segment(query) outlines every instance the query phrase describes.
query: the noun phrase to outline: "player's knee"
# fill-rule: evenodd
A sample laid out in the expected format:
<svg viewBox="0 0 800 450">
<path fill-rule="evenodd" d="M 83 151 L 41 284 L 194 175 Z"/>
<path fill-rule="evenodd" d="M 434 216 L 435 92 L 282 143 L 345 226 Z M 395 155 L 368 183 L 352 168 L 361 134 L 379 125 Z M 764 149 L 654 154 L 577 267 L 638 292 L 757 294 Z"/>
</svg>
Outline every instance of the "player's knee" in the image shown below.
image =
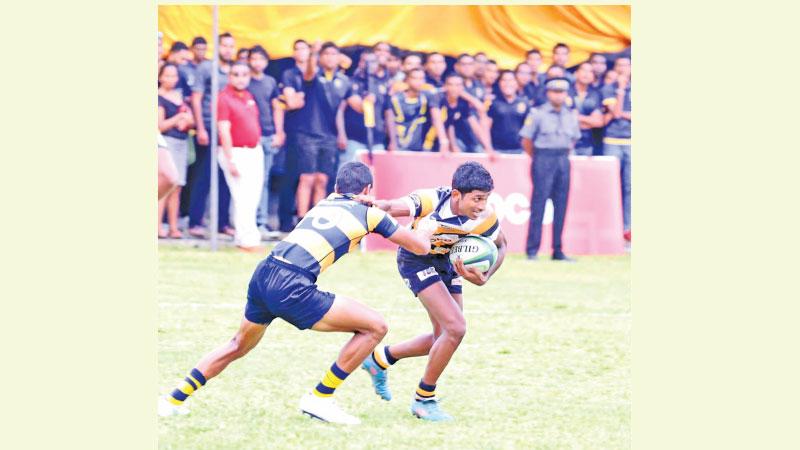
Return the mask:
<svg viewBox="0 0 800 450">
<path fill-rule="evenodd" d="M 385 320 L 381 318 L 381 319 L 374 322 L 372 326 L 371 333 L 376 339 L 378 342 L 382 340 L 388 332 L 388 325 Z"/>
<path fill-rule="evenodd" d="M 458 342 L 462 340 L 466 333 L 466 322 L 462 316 L 460 319 L 454 320 L 444 326 L 444 331 L 448 336 L 448 337 Z"/>
<path fill-rule="evenodd" d="M 237 335 L 230 341 L 229 346 L 229 354 L 233 359 L 237 359 L 242 357 L 248 353 L 251 348 L 250 346 L 246 345 L 241 336 Z"/>
</svg>

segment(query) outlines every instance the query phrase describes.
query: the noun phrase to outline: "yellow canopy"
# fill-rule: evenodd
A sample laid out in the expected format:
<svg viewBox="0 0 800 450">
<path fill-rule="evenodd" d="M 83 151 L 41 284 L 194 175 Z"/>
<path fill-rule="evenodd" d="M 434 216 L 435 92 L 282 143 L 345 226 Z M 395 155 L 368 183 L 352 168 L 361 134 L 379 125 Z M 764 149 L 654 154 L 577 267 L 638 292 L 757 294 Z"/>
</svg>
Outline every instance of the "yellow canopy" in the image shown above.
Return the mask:
<svg viewBox="0 0 800 450">
<path fill-rule="evenodd" d="M 401 48 L 425 52 L 437 51 L 454 56 L 463 52 L 472 53 L 483 51 L 505 68 L 511 68 L 523 59 L 527 50 L 534 47 L 541 49 L 546 64 L 551 61 L 551 49 L 559 41 L 571 46 L 570 65 L 585 60 L 591 52 L 617 52 L 631 45 L 630 6 L 343 6 L 337 5 L 277 6 L 220 6 L 220 33 L 227 31 L 233 34 L 238 48 L 261 44 L 275 58 L 290 57 L 293 40 L 303 38 L 310 42 L 317 40 L 330 40 L 341 46 L 370 45 L 381 39 Z M 203 35 L 212 47 L 212 6 L 162 5 L 159 9 L 159 30 L 164 33 L 164 45 L 167 50 L 173 41 L 180 40 L 189 45 L 194 36 Z"/>
</svg>

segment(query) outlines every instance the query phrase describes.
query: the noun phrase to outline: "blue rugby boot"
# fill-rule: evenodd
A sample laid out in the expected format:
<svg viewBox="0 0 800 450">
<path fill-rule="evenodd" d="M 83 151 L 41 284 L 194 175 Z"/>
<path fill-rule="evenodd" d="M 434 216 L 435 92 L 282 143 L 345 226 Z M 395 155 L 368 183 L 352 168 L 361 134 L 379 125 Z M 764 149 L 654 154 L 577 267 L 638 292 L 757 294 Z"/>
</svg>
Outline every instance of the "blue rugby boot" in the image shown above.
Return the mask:
<svg viewBox="0 0 800 450">
<path fill-rule="evenodd" d="M 372 358 L 372 356 L 368 356 L 364 361 L 361 366 L 370 376 L 376 394 L 379 395 L 382 399 L 387 401 L 391 400 L 392 396 L 387 384 L 387 371 L 378 366 Z"/>
<path fill-rule="evenodd" d="M 412 401 L 410 411 L 417 418 L 436 422 L 441 421 L 448 421 L 453 420 L 453 417 L 441 410 L 436 399 L 419 400 L 415 397 Z"/>
</svg>

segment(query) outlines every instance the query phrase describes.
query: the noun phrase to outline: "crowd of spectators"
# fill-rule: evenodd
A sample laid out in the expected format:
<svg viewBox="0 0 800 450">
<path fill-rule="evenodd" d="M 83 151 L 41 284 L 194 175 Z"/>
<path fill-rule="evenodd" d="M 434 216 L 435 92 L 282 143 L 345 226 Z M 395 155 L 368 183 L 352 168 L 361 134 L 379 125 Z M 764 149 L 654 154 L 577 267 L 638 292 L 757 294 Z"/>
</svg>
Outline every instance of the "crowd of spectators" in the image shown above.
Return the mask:
<svg viewBox="0 0 800 450">
<path fill-rule="evenodd" d="M 226 98 L 225 117 L 228 129 L 220 134 L 220 147 L 239 148 L 225 138 L 240 142 L 252 140 L 238 131 L 236 98 L 242 99 L 242 115 L 250 102 L 255 104 L 258 140 L 251 147 L 264 155 L 252 160 L 263 167 L 255 199 L 247 201 L 256 207 L 255 220 L 262 236 L 290 231 L 313 205 L 330 193 L 338 166 L 354 159 L 358 150 L 372 146 L 373 150 L 487 153 L 491 161 L 499 154 L 523 153 L 520 132 L 528 118 L 548 101 L 545 85 L 549 80 L 563 78 L 568 81 L 566 105 L 579 121 L 580 135 L 570 150 L 575 155 L 611 155 L 620 159 L 625 237 L 630 240 L 630 213 L 631 59 L 623 55 L 610 62 L 604 54 L 594 53 L 588 60 L 571 67 L 569 46 L 560 42 L 552 50 L 552 64 L 545 68 L 541 50 L 530 49 L 515 67 L 501 67 L 486 53 L 459 54 L 450 68 L 444 54 L 403 51 L 383 41 L 348 56 L 334 44 L 296 40 L 292 49 L 293 64 L 276 78 L 265 73 L 271 59 L 263 46 L 236 49 L 235 37 L 226 32 L 219 37 L 218 85 L 222 99 Z M 158 126 L 177 169 L 177 188 L 159 202 L 158 237 L 207 237 L 206 222 L 210 173 L 211 83 L 213 64 L 207 56 L 209 43 L 202 37 L 195 37 L 189 45 L 178 41 L 165 53 L 159 33 Z M 234 236 L 243 224 L 230 221 L 231 180 L 240 176 L 242 165 L 224 157 L 220 158 L 219 231 Z M 234 67 L 241 87 L 229 86 Z M 243 196 L 238 182 L 233 196 Z"/>
</svg>

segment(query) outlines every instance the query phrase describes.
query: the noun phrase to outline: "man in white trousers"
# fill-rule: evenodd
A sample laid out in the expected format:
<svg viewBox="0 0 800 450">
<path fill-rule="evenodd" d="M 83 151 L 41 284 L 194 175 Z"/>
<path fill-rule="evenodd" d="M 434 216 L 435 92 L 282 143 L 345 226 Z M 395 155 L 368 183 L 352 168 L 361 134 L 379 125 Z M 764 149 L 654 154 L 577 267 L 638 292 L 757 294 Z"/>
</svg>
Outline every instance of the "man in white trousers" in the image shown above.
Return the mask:
<svg viewBox="0 0 800 450">
<path fill-rule="evenodd" d="M 263 151 L 260 144 L 261 133 L 258 108 L 252 94 L 246 90 L 250 80 L 250 69 L 244 62 L 236 62 L 231 67 L 229 75 L 229 84 L 219 93 L 217 105 L 218 109 L 219 149 L 218 160 L 230 190 L 234 208 L 235 235 L 234 240 L 236 245 L 245 252 L 261 252 L 261 236 L 256 223 L 256 214 L 263 186 Z"/>
</svg>

